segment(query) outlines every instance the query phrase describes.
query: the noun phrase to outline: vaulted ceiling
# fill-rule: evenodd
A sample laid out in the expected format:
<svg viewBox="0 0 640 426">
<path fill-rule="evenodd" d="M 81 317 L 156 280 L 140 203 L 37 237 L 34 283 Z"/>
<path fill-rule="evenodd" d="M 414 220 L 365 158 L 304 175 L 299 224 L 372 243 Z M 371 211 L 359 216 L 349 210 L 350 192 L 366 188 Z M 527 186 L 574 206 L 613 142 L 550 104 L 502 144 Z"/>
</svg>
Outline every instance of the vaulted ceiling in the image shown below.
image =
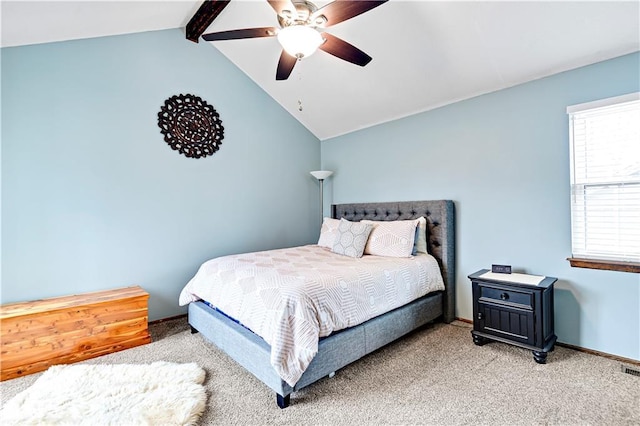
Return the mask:
<svg viewBox="0 0 640 426">
<path fill-rule="evenodd" d="M 392 0 L 366 13 L 331 27 L 326 31 L 354 45 L 374 58 L 366 67 L 356 66 L 321 51 L 298 62 L 288 80 L 276 81 L 275 73 L 281 49 L 276 37 L 210 42 L 214 46 L 269 94 L 315 135 L 322 140 L 564 71 L 640 50 L 640 1 L 410 1 Z M 2 0 L 2 47 L 184 27 L 200 6 L 201 1 L 8 1 Z M 265 0 L 232 0 L 205 32 L 257 27 L 279 26 L 275 13 Z M 327 5 L 328 1 L 315 1 L 318 8 Z"/>
</svg>

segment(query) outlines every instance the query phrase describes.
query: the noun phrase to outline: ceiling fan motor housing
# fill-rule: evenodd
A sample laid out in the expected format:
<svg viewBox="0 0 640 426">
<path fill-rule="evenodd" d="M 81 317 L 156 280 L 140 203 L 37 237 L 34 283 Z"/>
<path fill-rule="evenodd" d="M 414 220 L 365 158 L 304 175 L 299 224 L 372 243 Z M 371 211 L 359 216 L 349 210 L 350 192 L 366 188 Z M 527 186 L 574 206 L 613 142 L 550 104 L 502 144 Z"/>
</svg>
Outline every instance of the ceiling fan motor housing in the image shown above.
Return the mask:
<svg viewBox="0 0 640 426">
<path fill-rule="evenodd" d="M 291 2 L 295 6 L 296 10 L 292 11 L 285 9 L 278 15 L 278 21 L 281 27 L 284 28 L 294 25 L 301 25 L 313 27 L 322 27 L 327 22 L 327 18 L 323 14 L 315 17 L 313 15 L 318 9 L 316 5 L 306 0 L 295 0 Z"/>
</svg>

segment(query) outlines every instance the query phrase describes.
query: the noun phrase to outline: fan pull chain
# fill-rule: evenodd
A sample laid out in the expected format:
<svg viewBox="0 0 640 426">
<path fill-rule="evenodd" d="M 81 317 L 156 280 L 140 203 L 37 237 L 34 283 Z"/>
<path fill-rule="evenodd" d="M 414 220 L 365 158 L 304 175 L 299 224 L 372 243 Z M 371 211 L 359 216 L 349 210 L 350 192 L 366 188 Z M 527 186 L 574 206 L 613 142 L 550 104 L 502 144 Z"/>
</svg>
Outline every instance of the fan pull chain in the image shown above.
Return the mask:
<svg viewBox="0 0 640 426">
<path fill-rule="evenodd" d="M 298 78 L 299 86 L 302 87 L 302 74 L 298 66 L 297 75 L 298 73 Z M 303 111 L 303 108 L 301 99 L 298 99 L 298 111 Z"/>
</svg>

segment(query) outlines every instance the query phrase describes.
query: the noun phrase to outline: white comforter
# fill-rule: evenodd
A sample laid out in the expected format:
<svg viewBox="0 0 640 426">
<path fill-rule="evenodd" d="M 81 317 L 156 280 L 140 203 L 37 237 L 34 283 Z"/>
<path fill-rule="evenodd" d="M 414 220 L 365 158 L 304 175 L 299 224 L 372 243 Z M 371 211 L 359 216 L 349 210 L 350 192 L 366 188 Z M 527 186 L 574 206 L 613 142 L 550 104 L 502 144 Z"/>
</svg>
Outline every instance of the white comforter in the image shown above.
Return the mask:
<svg viewBox="0 0 640 426">
<path fill-rule="evenodd" d="M 335 331 L 353 326 L 412 301 L 430 292 L 445 289 L 436 259 L 424 253 L 410 258 L 397 258 L 366 255 L 358 259 L 335 254 L 328 249 L 313 245 L 220 257 L 205 262 L 181 292 L 179 300 L 180 306 L 199 300 L 207 301 L 263 338 L 271 347 L 271 363 L 282 379 L 293 387 L 317 353 L 319 337 L 327 336 Z"/>
</svg>

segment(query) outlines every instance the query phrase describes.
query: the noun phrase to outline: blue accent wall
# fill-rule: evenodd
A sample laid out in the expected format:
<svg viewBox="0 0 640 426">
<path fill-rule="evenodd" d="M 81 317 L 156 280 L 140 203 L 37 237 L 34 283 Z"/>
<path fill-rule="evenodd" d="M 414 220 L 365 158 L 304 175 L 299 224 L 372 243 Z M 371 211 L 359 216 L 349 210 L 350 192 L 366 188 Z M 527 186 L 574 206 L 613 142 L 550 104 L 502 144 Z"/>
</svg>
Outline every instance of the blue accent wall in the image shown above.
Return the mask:
<svg viewBox="0 0 640 426">
<path fill-rule="evenodd" d="M 95 291 L 138 284 L 150 293 L 150 320 L 186 313 L 177 303 L 178 293 L 204 260 L 220 255 L 312 243 L 317 239 L 319 211 L 317 181 L 308 174 L 320 165 L 320 142 L 209 43 L 194 44 L 186 40 L 181 29 L 2 49 L 2 171 L 2 303 Z M 165 144 L 157 123 L 157 114 L 166 99 L 179 93 L 191 93 L 203 98 L 218 110 L 226 133 L 220 150 L 211 157 L 190 160 Z"/>
<path fill-rule="evenodd" d="M 640 278 L 638 274 L 571 268 L 566 260 L 570 253 L 569 172 L 568 124 L 565 106 L 640 90 L 640 54 L 633 54 L 496 92 L 329 140 L 321 143 L 211 45 L 187 43 L 181 29 L 148 33 L 1 49 L 1 304 L 140 284 L 150 293 L 150 319 L 158 319 L 186 312 L 177 305 L 178 293 L 203 261 L 218 255 L 314 243 L 319 231 L 318 183 L 308 172 L 322 168 L 336 172 L 325 183 L 325 203 L 430 199 L 454 199 L 457 211 L 457 316 L 471 320 L 471 290 L 467 275 L 495 263 L 512 264 L 517 271 L 559 277 L 556 289 L 556 332 L 561 342 L 640 360 Z M 201 96 L 218 110 L 226 131 L 221 150 L 211 157 L 194 160 L 180 155 L 164 142 L 157 125 L 157 113 L 165 99 L 182 92 Z"/>
<path fill-rule="evenodd" d="M 636 360 L 640 360 L 640 278 L 639 274 L 572 268 L 566 260 L 571 254 L 569 156 L 567 106 L 640 90 L 640 54 L 635 53 L 482 96 L 322 142 L 322 168 L 335 171 L 324 192 L 336 203 L 429 199 L 454 199 L 457 211 L 457 317 L 472 319 L 471 287 L 467 275 L 496 263 L 510 264 L 520 272 L 558 277 L 555 294 L 555 328 L 559 341 Z"/>
</svg>

